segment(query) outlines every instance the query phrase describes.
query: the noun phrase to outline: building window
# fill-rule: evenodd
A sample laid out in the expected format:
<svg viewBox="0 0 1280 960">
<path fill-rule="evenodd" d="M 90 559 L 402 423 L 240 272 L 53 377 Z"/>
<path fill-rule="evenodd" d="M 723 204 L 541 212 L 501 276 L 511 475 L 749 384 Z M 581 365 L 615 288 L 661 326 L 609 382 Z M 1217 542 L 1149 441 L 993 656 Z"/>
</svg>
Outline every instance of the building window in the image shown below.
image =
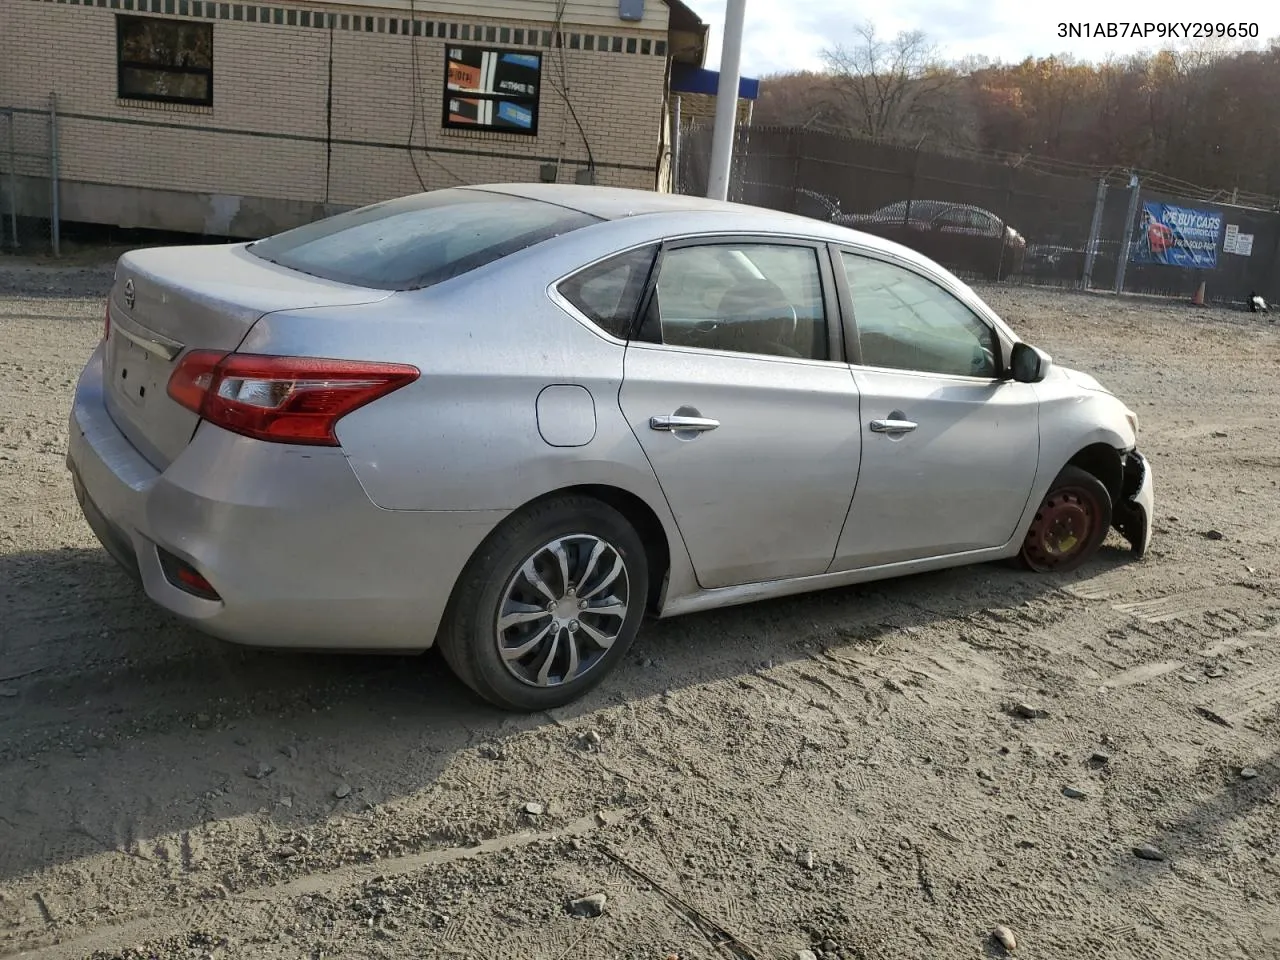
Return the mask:
<svg viewBox="0 0 1280 960">
<path fill-rule="evenodd" d="M 530 135 L 537 134 L 542 54 L 468 46 L 450 45 L 446 50 L 446 83 L 443 108 L 443 126 L 449 128 L 492 131 Z"/>
<path fill-rule="evenodd" d="M 213 100 L 213 25 L 175 20 L 117 16 L 118 94 L 119 98 L 210 106 Z"/>
</svg>

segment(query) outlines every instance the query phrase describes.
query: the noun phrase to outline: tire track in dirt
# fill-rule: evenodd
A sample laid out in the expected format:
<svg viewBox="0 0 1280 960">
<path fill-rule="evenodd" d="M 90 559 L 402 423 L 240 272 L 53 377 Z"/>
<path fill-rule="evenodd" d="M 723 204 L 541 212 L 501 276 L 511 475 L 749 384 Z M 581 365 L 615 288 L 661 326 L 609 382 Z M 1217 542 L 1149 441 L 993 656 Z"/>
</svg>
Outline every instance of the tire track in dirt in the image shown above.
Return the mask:
<svg viewBox="0 0 1280 960">
<path fill-rule="evenodd" d="M 1252 605 L 1257 596 L 1256 592 L 1243 587 L 1225 585 L 1159 596 L 1149 599 L 1113 605 L 1118 612 L 1132 616 L 1150 624 L 1160 624 L 1176 621 L 1204 620 L 1207 614 L 1219 614 L 1247 608 Z"/>
<path fill-rule="evenodd" d="M 597 838 L 761 954 L 773 958 L 835 939 L 846 956 L 941 960 L 981 953 L 995 923 L 1012 925 L 1028 956 L 1260 959 L 1280 908 L 1273 796 L 1276 779 L 1276 575 L 1280 568 L 1280 510 L 1268 424 L 1280 417 L 1280 398 L 1263 388 L 1280 357 L 1276 339 L 1238 319 L 1145 302 L 998 288 L 992 295 L 1031 340 L 1098 372 L 1141 412 L 1160 497 L 1154 550 L 1138 564 L 1115 538 L 1090 568 L 1059 581 L 986 565 L 647 625 L 629 665 L 586 702 L 539 718 L 493 718 L 425 664 L 243 654 L 177 630 L 117 580 L 78 517 L 60 463 L 69 386 L 98 333 L 98 301 L 0 301 L 0 335 L 23 354 L 20 388 L 1 386 L 0 524 L 0 660 L 44 669 L 1 686 L 0 772 L 0 945 L 61 936 L 66 957 L 93 943 L 144 941 L 160 960 L 191 958 L 451 956 L 548 960 L 666 956 L 726 960 L 722 951 L 667 899 L 594 848 Z M 634 815 L 591 836 L 545 840 L 376 878 L 388 863 L 530 831 L 553 834 L 601 809 L 629 809 Z M 605 891 L 610 909 L 594 922 L 565 916 L 566 898 Z M 1100 693 L 1108 679 L 1176 661 L 1183 668 Z M 1142 841 L 1163 847 L 1167 863 L 1137 863 L 1130 850 Z M 1014 701 L 1046 708 L 1044 719 L 1020 720 L 1003 710 Z M 1235 719 L 1228 729 L 1195 712 L 1195 705 Z M 311 875 L 320 891 L 278 894 Z M 531 799 L 547 806 L 536 821 L 521 811 Z M 276 769 L 262 780 L 245 774 L 262 761 Z"/>
<path fill-rule="evenodd" d="M 342 888 L 355 886 L 370 879 L 419 873 L 441 865 L 495 854 L 528 845 L 584 837 L 635 815 L 635 810 L 610 810 L 577 820 L 558 830 L 538 832 L 526 831 L 491 839 L 472 846 L 441 849 L 381 860 L 377 863 L 306 875 L 271 885 L 230 893 L 223 891 L 223 900 L 198 904 L 184 910 L 159 911 L 159 915 L 142 916 L 76 936 L 74 929 L 66 929 L 42 907 L 47 925 L 61 928 L 55 933 L 27 937 L 21 945 L 0 948 L 0 957 L 21 954 L 34 960 L 74 960 L 96 950 L 115 951 L 173 928 L 224 928 L 233 924 L 247 905 L 259 920 L 277 920 L 288 911 L 288 902 L 304 897 L 330 896 Z"/>
</svg>

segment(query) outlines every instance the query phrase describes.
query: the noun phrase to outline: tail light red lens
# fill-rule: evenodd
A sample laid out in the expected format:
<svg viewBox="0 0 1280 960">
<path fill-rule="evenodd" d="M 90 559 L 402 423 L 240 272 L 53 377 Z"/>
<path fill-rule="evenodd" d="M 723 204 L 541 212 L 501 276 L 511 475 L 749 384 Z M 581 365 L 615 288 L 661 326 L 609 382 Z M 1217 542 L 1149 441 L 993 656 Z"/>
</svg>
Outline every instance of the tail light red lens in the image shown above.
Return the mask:
<svg viewBox="0 0 1280 960">
<path fill-rule="evenodd" d="M 185 355 L 167 383 L 169 396 L 207 421 L 235 433 L 271 442 L 331 446 L 338 446 L 335 430 L 337 422 L 349 413 L 416 380 L 421 373 L 416 367 L 401 364 L 197 351 Z"/>
<path fill-rule="evenodd" d="M 167 580 L 174 586 L 202 599 L 213 600 L 221 600 L 220 596 L 207 579 L 192 566 L 161 547 L 156 548 L 162 572 Z"/>
</svg>

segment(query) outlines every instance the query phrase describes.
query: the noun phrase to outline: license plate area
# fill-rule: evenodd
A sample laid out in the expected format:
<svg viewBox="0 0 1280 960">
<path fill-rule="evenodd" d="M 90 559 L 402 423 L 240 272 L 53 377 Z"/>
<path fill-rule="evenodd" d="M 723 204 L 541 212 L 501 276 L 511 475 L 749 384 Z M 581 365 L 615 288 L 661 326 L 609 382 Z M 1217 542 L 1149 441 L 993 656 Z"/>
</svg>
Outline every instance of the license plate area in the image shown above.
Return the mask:
<svg viewBox="0 0 1280 960">
<path fill-rule="evenodd" d="M 136 409 L 144 409 L 164 392 L 167 382 L 169 363 L 134 343 L 126 337 L 116 334 L 112 339 L 111 389 L 116 396 Z"/>
</svg>

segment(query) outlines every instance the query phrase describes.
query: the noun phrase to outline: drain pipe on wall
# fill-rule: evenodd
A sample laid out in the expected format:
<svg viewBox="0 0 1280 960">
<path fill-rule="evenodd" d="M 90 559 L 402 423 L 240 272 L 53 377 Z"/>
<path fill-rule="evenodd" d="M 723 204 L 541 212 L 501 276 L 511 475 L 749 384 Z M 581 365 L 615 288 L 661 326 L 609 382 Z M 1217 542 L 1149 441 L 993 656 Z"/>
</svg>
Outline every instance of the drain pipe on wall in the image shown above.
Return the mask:
<svg viewBox="0 0 1280 960">
<path fill-rule="evenodd" d="M 683 185 L 681 147 L 682 103 L 680 95 L 671 96 L 669 119 L 671 127 L 670 131 L 671 143 L 671 189 L 673 193 L 680 194 L 684 193 Z"/>
<path fill-rule="evenodd" d="M 16 162 L 17 158 L 15 125 L 16 121 L 16 111 L 10 107 L 7 111 L 8 127 L 8 156 L 9 214 L 13 247 L 16 252 L 20 247 L 17 218 L 17 195 Z"/>
<path fill-rule="evenodd" d="M 50 93 L 49 132 L 50 154 L 51 200 L 51 237 L 52 253 L 55 258 L 60 257 L 60 198 L 57 93 Z"/>
</svg>

